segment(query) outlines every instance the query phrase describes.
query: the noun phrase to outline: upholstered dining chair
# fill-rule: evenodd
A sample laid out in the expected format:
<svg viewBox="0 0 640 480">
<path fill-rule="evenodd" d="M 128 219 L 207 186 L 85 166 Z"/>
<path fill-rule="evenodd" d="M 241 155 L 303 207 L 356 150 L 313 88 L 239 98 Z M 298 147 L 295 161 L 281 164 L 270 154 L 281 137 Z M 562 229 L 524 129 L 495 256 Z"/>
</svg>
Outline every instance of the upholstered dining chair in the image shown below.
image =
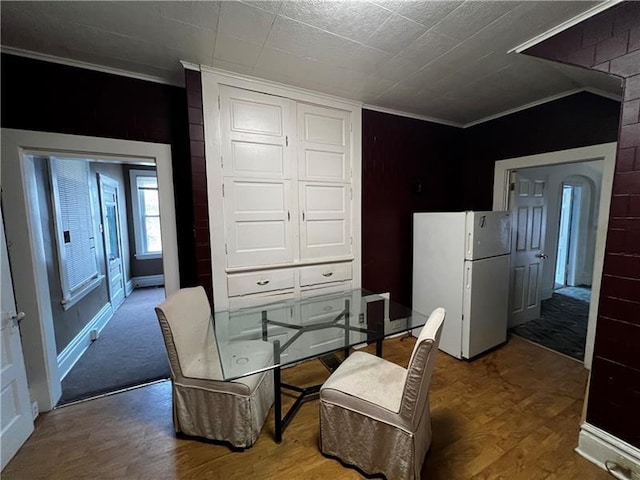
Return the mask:
<svg viewBox="0 0 640 480">
<path fill-rule="evenodd" d="M 332 374 L 320 390 L 320 447 L 323 454 L 339 458 L 344 463 L 355 466 L 368 474 L 384 474 L 388 480 L 403 479 L 419 479 L 425 456 L 431 442 L 431 421 L 428 395 L 430 382 L 445 314 L 444 308 L 437 308 L 430 316 L 417 339 L 407 369 L 378 357 L 364 352 L 354 352 Z"/>
<path fill-rule="evenodd" d="M 211 318 L 211 309 L 205 292 L 202 287 L 180 289 L 155 308 L 158 317 L 170 363 L 173 399 L 173 419 L 175 431 L 191 436 L 227 442 L 238 448 L 250 447 L 255 443 L 264 423 L 267 414 L 274 401 L 273 374 L 271 370 L 229 382 L 223 380 L 222 369 Z M 272 345 L 261 341 L 245 341 L 242 347 L 249 354 L 254 354 L 268 362 L 272 362 Z"/>
</svg>

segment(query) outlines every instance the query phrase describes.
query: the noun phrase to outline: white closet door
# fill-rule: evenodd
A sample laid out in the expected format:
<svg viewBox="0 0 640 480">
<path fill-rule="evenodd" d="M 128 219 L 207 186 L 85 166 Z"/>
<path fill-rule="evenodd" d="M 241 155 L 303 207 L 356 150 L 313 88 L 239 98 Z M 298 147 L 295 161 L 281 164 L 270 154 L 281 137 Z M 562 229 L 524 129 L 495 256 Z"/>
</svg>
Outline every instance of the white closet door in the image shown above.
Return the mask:
<svg viewBox="0 0 640 480">
<path fill-rule="evenodd" d="M 225 86 L 220 86 L 220 98 L 223 176 L 227 177 L 232 176 L 287 179 L 291 178 L 291 160 L 293 147 L 289 147 L 291 132 L 291 123 L 292 101 L 284 98 Z"/>
<path fill-rule="evenodd" d="M 290 181 L 265 181 L 246 179 L 229 179 L 224 182 L 227 261 L 227 267 L 270 265 L 293 262 L 293 253 L 290 202 Z"/>
<path fill-rule="evenodd" d="M 301 215 L 300 237 L 301 241 L 301 258 L 306 259 L 323 257 L 342 256 L 351 254 L 351 214 L 350 185 L 346 184 L 333 183 L 299 182 Z"/>
<path fill-rule="evenodd" d="M 350 132 L 349 112 L 299 103 L 297 107 L 298 155 L 299 179 L 336 182 L 349 182 L 351 177 L 350 140 L 349 136 Z"/>
</svg>

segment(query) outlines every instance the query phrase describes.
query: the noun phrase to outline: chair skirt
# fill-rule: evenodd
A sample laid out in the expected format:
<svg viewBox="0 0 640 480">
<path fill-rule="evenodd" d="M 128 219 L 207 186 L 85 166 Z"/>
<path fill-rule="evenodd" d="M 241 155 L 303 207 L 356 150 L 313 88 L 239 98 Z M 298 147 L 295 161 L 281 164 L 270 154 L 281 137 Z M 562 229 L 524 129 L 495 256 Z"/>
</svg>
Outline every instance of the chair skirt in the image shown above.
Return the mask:
<svg viewBox="0 0 640 480">
<path fill-rule="evenodd" d="M 207 387 L 206 382 L 198 380 L 191 383 L 188 378 L 182 383 L 173 382 L 173 403 L 174 425 L 176 431 L 187 435 L 228 442 L 235 447 L 242 448 L 251 447 L 257 439 L 270 408 L 274 401 L 273 372 L 268 371 L 262 374 L 262 378 L 255 389 L 248 395 L 242 395 L 221 391 L 216 391 L 215 386 Z"/>
<path fill-rule="evenodd" d="M 419 479 L 425 456 L 431 442 L 431 425 L 429 412 L 424 412 L 415 433 L 410 432 L 391 424 L 383 422 L 337 404 L 320 400 L 320 448 L 323 454 L 336 457 L 346 464 L 357 467 L 369 475 L 384 474 L 387 480 L 408 480 Z"/>
</svg>

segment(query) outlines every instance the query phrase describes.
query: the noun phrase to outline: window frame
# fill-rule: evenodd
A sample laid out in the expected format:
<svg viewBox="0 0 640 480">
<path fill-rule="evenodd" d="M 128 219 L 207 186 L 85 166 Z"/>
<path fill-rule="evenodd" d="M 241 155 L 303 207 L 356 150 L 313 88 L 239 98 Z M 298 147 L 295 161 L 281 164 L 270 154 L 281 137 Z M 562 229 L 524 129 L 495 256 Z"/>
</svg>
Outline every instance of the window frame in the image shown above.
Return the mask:
<svg viewBox="0 0 640 480">
<path fill-rule="evenodd" d="M 132 211 L 132 216 L 134 231 L 134 240 L 135 248 L 134 257 L 138 260 L 159 259 L 163 257 L 162 250 L 158 252 L 146 252 L 146 241 L 144 237 L 146 230 L 144 227 L 144 213 L 141 208 L 142 207 L 139 196 L 138 182 L 138 178 L 143 177 L 152 177 L 157 179 L 157 170 L 151 170 L 133 169 L 129 171 L 130 179 L 130 187 Z M 158 216 L 161 224 L 161 215 L 159 211 Z M 159 184 L 158 187 L 158 199 L 160 198 L 159 193 Z"/>
</svg>

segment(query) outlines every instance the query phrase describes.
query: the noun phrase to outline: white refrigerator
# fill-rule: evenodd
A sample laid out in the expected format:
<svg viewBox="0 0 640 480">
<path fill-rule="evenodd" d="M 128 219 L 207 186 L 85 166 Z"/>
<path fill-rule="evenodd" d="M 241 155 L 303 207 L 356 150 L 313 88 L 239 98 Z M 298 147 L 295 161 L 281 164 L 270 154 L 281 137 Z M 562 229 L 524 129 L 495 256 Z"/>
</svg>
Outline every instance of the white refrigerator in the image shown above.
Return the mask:
<svg viewBox="0 0 640 480">
<path fill-rule="evenodd" d="M 470 359 L 507 340 L 507 327 L 511 228 L 509 212 L 476 212 L 469 211 L 449 213 L 414 213 L 413 238 L 413 309 L 426 315 L 437 307 L 445 307 L 446 314 L 439 349 L 457 358 Z"/>
</svg>

